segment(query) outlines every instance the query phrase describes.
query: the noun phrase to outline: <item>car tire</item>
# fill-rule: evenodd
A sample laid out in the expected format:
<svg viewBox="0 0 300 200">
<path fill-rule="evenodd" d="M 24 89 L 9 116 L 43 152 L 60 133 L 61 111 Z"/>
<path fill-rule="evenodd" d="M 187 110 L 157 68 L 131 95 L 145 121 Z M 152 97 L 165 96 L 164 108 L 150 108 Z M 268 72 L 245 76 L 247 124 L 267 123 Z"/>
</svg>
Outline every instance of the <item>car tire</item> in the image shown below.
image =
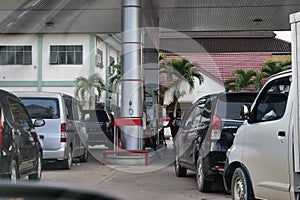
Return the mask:
<svg viewBox="0 0 300 200">
<path fill-rule="evenodd" d="M 254 195 L 251 184 L 250 180 L 247 174 L 243 168 L 237 168 L 234 172 L 232 179 L 231 189 L 232 199 L 239 200 L 243 199 L 244 200 L 254 200 Z"/>
<path fill-rule="evenodd" d="M 10 170 L 10 172 L 8 176 L 7 177 L 10 181 L 11 183 L 15 184 L 20 178 L 18 167 L 18 166 L 15 160 L 14 159 L 11 163 Z"/>
<path fill-rule="evenodd" d="M 210 191 L 212 186 L 212 182 L 211 181 L 207 181 L 205 178 L 204 172 L 202 159 L 199 157 L 197 161 L 196 177 L 198 189 L 201 192 L 208 192 Z"/>
<path fill-rule="evenodd" d="M 41 179 L 42 171 L 42 162 L 41 153 L 39 152 L 36 159 L 35 164 L 35 168 L 36 172 L 33 174 L 31 174 L 28 176 L 29 180 L 33 180 L 37 181 Z"/>
<path fill-rule="evenodd" d="M 187 169 L 181 166 L 180 164 L 178 155 L 175 155 L 175 173 L 177 177 L 186 177 L 187 173 Z"/>
<path fill-rule="evenodd" d="M 73 160 L 73 156 L 72 147 L 70 146 L 68 150 L 68 155 L 67 159 L 63 160 L 63 164 L 62 164 L 64 169 L 70 170 L 69 169 L 71 168 Z"/>
<path fill-rule="evenodd" d="M 84 150 L 84 153 L 79 159 L 80 162 L 87 162 L 88 160 L 88 150 L 87 146 Z"/>
</svg>

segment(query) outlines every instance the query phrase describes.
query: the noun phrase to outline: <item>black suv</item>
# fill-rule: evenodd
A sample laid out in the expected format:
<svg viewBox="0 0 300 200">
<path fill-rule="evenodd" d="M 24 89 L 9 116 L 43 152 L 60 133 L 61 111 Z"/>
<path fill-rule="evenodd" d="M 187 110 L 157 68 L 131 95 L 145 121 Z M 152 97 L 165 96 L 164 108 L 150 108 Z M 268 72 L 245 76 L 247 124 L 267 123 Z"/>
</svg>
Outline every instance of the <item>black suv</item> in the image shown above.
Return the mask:
<svg viewBox="0 0 300 200">
<path fill-rule="evenodd" d="M 0 157 L 0 174 L 2 178 L 7 178 L 11 180 L 11 182 L 16 182 L 21 177 L 27 176 L 33 180 L 38 180 L 41 178 L 42 168 L 42 147 L 39 140 L 38 135 L 33 127 L 43 126 L 45 123 L 43 119 L 36 120 L 33 124 L 29 115 L 23 103 L 14 95 L 6 91 L 0 90 L 0 150 L 1 148 Z"/>
<path fill-rule="evenodd" d="M 105 145 L 109 148 L 111 149 L 113 146 L 113 140 L 114 136 L 113 127 L 113 120 L 110 116 L 106 110 L 85 110 L 84 113 L 86 126 L 86 130 L 88 135 L 88 144 L 92 146 L 104 144 Z"/>
<path fill-rule="evenodd" d="M 221 174 L 224 169 L 227 149 L 231 147 L 236 132 L 238 128 L 243 122 L 240 117 L 240 109 L 243 104 L 252 104 L 257 94 L 256 92 L 241 92 L 227 93 L 214 94 L 205 96 L 196 101 L 183 118 L 181 126 L 175 139 L 175 168 L 176 176 L 181 177 L 186 176 L 188 170 L 195 171 L 196 173 L 198 188 L 200 192 L 208 192 L 211 188 L 213 182 L 222 178 Z"/>
</svg>

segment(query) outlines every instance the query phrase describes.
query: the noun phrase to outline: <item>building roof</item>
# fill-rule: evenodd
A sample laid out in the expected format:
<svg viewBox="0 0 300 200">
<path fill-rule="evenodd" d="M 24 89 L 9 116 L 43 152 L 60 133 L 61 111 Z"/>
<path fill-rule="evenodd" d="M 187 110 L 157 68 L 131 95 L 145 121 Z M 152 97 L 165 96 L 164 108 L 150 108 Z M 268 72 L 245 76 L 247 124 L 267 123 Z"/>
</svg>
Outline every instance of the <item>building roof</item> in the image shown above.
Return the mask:
<svg viewBox="0 0 300 200">
<path fill-rule="evenodd" d="M 254 35 L 250 36 L 248 31 L 245 35 L 235 35 L 239 33 L 236 33 L 233 35 L 226 33 L 223 36 L 222 32 L 217 33 L 213 32 L 211 36 L 205 35 L 200 33 L 200 35 L 192 35 L 193 38 L 186 37 L 184 38 L 177 38 L 173 36 L 169 37 L 164 37 L 160 39 L 160 48 L 163 52 L 186 53 L 236 53 L 259 52 L 270 53 L 291 54 L 291 43 L 275 38 L 275 34 L 271 35 L 256 35 L 252 33 Z M 269 32 L 264 34 L 270 34 Z"/>
<path fill-rule="evenodd" d="M 199 64 L 201 68 L 201 73 L 204 73 L 218 82 L 221 83 L 231 77 L 232 73 L 235 69 L 242 68 L 246 71 L 250 69 L 259 70 L 265 61 L 271 59 L 273 54 L 284 55 L 291 55 L 291 43 L 275 38 L 276 35 L 271 31 L 240 31 L 238 32 L 186 32 L 182 33 L 176 32 L 166 32 L 160 33 L 160 51 L 168 53 L 167 59 L 180 58 L 184 57 L 188 58 L 191 62 L 195 62 Z"/>
</svg>

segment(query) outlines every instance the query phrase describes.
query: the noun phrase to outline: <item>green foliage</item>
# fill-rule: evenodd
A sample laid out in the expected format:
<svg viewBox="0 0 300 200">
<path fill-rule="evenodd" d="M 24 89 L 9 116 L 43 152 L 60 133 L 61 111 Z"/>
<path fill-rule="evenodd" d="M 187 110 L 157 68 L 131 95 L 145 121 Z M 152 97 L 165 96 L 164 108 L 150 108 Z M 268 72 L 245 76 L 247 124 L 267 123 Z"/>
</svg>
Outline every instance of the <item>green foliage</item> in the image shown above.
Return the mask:
<svg viewBox="0 0 300 200">
<path fill-rule="evenodd" d="M 289 69 L 291 65 L 291 61 L 289 60 L 285 61 L 277 62 L 273 60 L 268 60 L 264 62 L 263 67 L 259 70 L 261 71 L 255 71 L 252 69 L 245 71 L 242 69 L 237 69 L 232 72 L 232 78 L 229 79 L 224 81 L 225 89 L 227 91 L 233 90 L 236 91 L 247 90 L 251 84 L 252 85 L 254 86 L 256 90 L 260 90 L 263 85 L 263 81 L 267 78 L 282 71 Z"/>
<path fill-rule="evenodd" d="M 160 63 L 159 67 L 160 69 L 160 73 L 166 73 L 168 83 L 173 83 L 175 77 L 179 80 L 174 83 L 175 89 L 173 93 L 173 103 L 178 104 L 178 99 L 186 94 L 184 90 L 183 92 L 180 87 L 181 83 L 182 82 L 186 82 L 189 86 L 189 92 L 191 92 L 195 87 L 195 78 L 199 80 L 199 84 L 203 83 L 204 79 L 200 72 L 199 71 L 200 66 L 196 63 L 191 63 L 188 59 L 184 58 L 181 59 L 177 58 L 168 61 L 166 58 L 165 54 L 161 53 L 159 55 Z M 161 93 L 161 94 L 163 99 L 165 93 Z M 163 88 L 160 88 L 160 91 L 162 92 Z M 169 87 L 167 90 L 170 89 Z"/>
<path fill-rule="evenodd" d="M 277 62 L 273 60 L 267 60 L 266 62 L 265 60 L 263 67 L 261 68 L 261 72 L 264 78 L 266 78 L 270 77 L 270 76 L 278 73 L 285 70 L 290 69 L 291 63 L 291 61 L 289 60 L 278 62 Z"/>
<path fill-rule="evenodd" d="M 92 100 L 93 102 L 94 97 L 93 93 L 96 88 L 97 91 L 100 98 L 101 94 L 101 93 L 105 86 L 103 79 L 96 73 L 91 75 L 87 78 L 81 76 L 75 79 L 74 84 L 75 82 L 75 89 L 74 93 L 75 97 L 76 97 L 84 101 L 89 100 L 89 108 L 92 104 Z"/>
<path fill-rule="evenodd" d="M 254 81 L 256 76 L 257 76 L 257 72 L 252 69 L 245 71 L 242 69 L 237 69 L 232 72 L 232 78 L 229 79 L 224 81 L 225 89 L 227 91 L 233 90 L 238 91 L 242 91 L 240 90 L 247 89 L 250 85 L 254 85 Z"/>
</svg>

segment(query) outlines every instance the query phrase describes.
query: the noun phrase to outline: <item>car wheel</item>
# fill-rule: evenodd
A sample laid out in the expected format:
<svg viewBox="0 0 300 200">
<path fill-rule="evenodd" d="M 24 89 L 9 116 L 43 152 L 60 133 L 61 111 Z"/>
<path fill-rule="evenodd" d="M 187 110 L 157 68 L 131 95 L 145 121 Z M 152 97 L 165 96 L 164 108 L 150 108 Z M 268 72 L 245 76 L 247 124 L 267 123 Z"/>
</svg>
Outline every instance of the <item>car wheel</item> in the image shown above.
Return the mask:
<svg viewBox="0 0 300 200">
<path fill-rule="evenodd" d="M 88 158 L 88 148 L 85 148 L 84 151 L 84 155 L 82 155 L 79 159 L 80 162 L 87 162 Z"/>
<path fill-rule="evenodd" d="M 11 164 L 10 171 L 10 175 L 9 173 L 8 179 L 9 179 L 11 183 L 15 184 L 20 177 L 19 176 L 18 166 L 17 165 L 15 160 L 13 160 Z"/>
<path fill-rule="evenodd" d="M 200 192 L 207 192 L 211 190 L 212 182 L 210 181 L 205 180 L 205 178 L 202 160 L 201 158 L 198 158 L 197 162 L 196 177 L 197 181 L 198 189 Z"/>
<path fill-rule="evenodd" d="M 70 169 L 72 165 L 73 157 L 72 159 L 73 156 L 72 147 L 69 147 L 68 151 L 68 155 L 67 159 L 63 160 L 63 168 L 66 169 Z"/>
<path fill-rule="evenodd" d="M 175 155 L 175 173 L 177 177 L 185 177 L 187 174 L 187 169 L 181 166 L 180 164 L 178 155 Z"/>
<path fill-rule="evenodd" d="M 232 199 L 237 200 L 254 200 L 254 196 L 251 184 L 247 174 L 245 172 L 242 168 L 237 168 L 234 172 L 232 179 L 231 190 L 232 195 Z"/>
<path fill-rule="evenodd" d="M 41 153 L 39 152 L 35 162 L 35 166 L 36 172 L 33 174 L 31 174 L 28 176 L 29 180 L 35 180 L 37 181 L 41 179 L 42 171 L 42 162 Z"/>
</svg>

